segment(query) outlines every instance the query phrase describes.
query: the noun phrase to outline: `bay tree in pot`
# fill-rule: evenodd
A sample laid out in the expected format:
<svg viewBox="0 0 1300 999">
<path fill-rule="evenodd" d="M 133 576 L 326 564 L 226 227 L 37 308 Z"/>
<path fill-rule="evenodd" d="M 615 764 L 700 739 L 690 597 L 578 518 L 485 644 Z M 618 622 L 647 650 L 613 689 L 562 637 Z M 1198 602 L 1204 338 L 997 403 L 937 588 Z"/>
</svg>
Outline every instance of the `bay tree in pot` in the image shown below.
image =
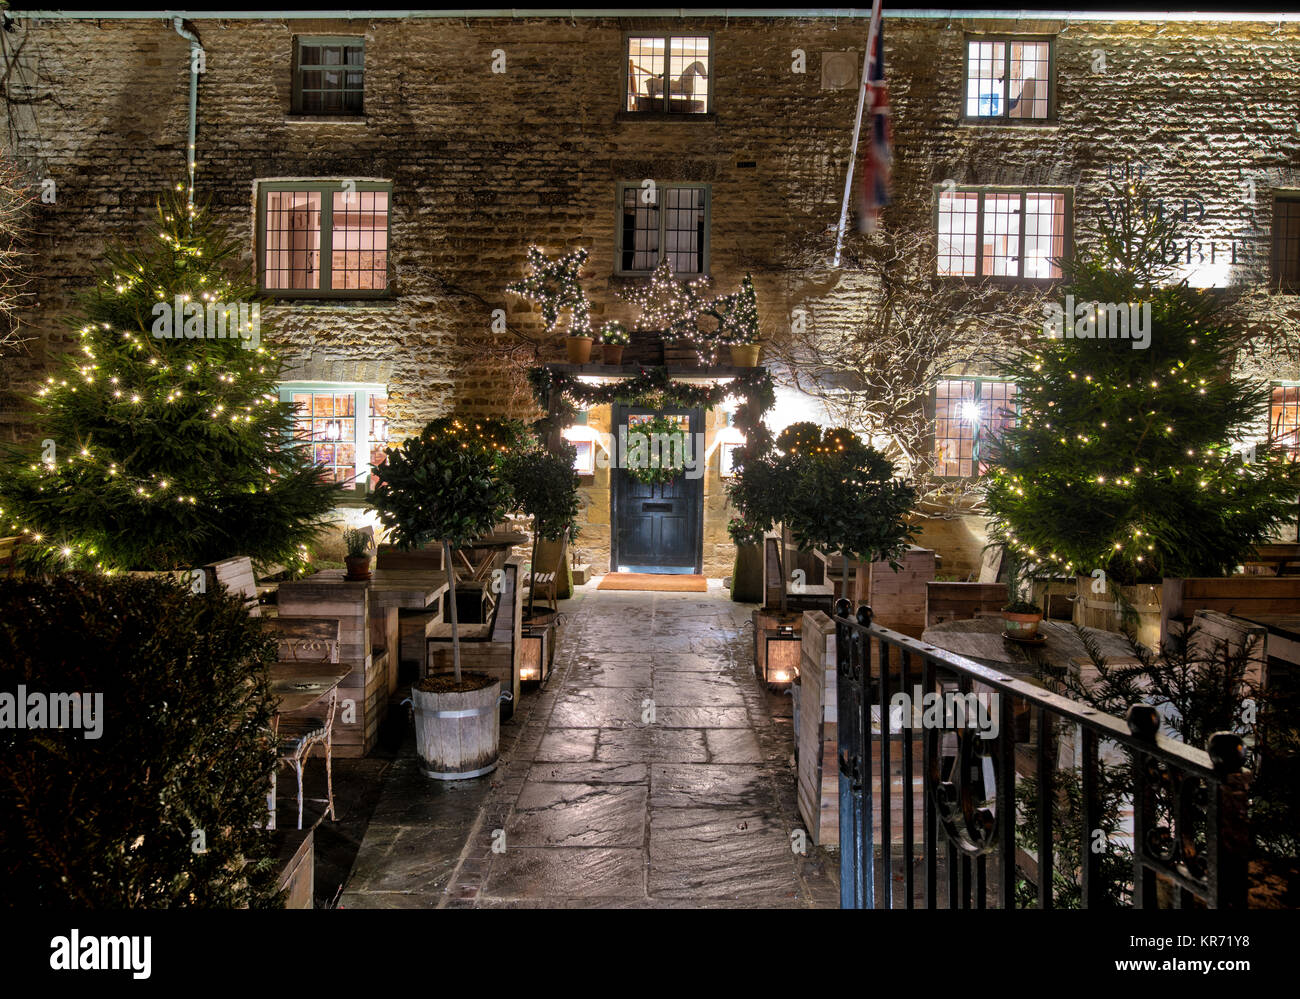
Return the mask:
<svg viewBox="0 0 1300 999">
<path fill-rule="evenodd" d="M 554 452 L 537 441 L 524 449 L 506 458 L 504 467 L 514 499 L 514 509 L 532 518 L 533 524 L 532 567 L 535 577 L 538 570 L 538 541 L 575 540 L 578 534 L 577 517 L 579 506 L 578 495 L 579 477 L 574 469 L 575 447 L 562 439 Z M 535 585 L 530 588 L 526 618 L 532 620 L 534 613 Z"/>
<path fill-rule="evenodd" d="M 407 551 L 436 540 L 441 542 L 449 586 L 447 601 L 452 633 L 453 673 L 425 676 L 412 689 L 418 750 L 426 776 L 449 780 L 478 776 L 495 769 L 498 754 L 500 682 L 481 673 L 462 672 L 452 551 L 490 531 L 512 505 L 511 487 L 501 468 L 507 445 L 494 433 L 484 431 L 484 421 L 452 416 L 431 421 L 420 434 L 385 452 L 388 460 L 376 470 L 379 480 L 370 500 L 396 547 Z"/>
</svg>

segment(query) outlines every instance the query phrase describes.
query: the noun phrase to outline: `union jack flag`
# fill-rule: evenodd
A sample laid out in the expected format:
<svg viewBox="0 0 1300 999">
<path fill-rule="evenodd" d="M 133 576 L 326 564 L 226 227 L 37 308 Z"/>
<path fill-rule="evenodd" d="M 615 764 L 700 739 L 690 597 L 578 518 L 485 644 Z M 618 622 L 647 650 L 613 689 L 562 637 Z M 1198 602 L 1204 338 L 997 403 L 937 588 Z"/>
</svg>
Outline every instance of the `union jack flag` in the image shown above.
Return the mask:
<svg viewBox="0 0 1300 999">
<path fill-rule="evenodd" d="M 860 176 L 858 226 L 860 232 L 871 233 L 877 228 L 881 208 L 888 203 L 888 196 L 892 155 L 888 87 L 884 78 L 883 61 L 883 32 L 881 22 L 881 9 L 878 4 L 874 9 L 872 31 L 876 43 L 867 80 L 867 111 L 870 133 L 863 149 Z"/>
</svg>

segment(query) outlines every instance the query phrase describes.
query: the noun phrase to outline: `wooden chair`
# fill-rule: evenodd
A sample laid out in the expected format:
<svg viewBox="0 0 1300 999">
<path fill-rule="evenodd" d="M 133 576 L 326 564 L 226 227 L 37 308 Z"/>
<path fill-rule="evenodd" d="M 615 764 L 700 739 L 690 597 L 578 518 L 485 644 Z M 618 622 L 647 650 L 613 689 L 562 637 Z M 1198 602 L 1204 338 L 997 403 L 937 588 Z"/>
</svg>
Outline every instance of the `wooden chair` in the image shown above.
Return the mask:
<svg viewBox="0 0 1300 999">
<path fill-rule="evenodd" d="M 531 566 L 526 578 L 525 585 L 528 591 L 525 597 L 525 607 L 533 595 L 540 596 L 551 610 L 558 612 L 558 589 L 560 573 L 563 571 L 567 548 L 566 538 L 557 543 L 539 542 L 538 547 L 538 561 L 541 567 Z"/>
<path fill-rule="evenodd" d="M 297 828 L 302 829 L 304 798 L 303 776 L 306 761 L 315 747 L 322 746 L 325 758 L 327 782 L 327 797 L 309 799 L 327 804 L 329 819 L 336 820 L 332 787 L 332 729 L 339 698 L 337 685 L 331 691 L 323 718 L 313 714 L 285 713 L 277 716 L 275 731 L 280 764 L 294 767 L 297 779 L 298 819 Z"/>
<path fill-rule="evenodd" d="M 278 661 L 283 662 L 321 662 L 338 663 L 341 623 L 338 618 L 288 617 L 266 618 L 266 627 L 278 639 Z"/>
</svg>

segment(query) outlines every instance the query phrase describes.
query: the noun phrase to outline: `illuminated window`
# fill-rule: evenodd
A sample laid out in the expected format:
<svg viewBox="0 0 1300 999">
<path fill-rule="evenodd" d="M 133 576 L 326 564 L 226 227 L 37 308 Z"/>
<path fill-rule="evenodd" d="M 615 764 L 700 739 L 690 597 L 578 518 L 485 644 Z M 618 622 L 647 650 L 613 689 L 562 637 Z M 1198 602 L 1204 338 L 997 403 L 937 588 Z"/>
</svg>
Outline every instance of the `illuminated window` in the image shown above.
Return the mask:
<svg viewBox="0 0 1300 999">
<path fill-rule="evenodd" d="M 1061 277 L 1059 261 L 1068 254 L 1070 243 L 1072 193 L 1069 189 L 1019 190 L 936 187 L 937 273 L 941 276 L 1048 280 Z"/>
<path fill-rule="evenodd" d="M 935 419 L 936 474 L 946 477 L 968 477 L 987 473 L 992 449 L 1003 432 L 1015 426 L 1016 389 L 1014 382 L 974 378 L 941 379 L 936 386 Z"/>
<path fill-rule="evenodd" d="M 319 115 L 361 115 L 363 110 L 364 56 L 364 39 L 360 37 L 302 36 L 296 38 L 293 99 L 293 111 L 300 114 Z"/>
<path fill-rule="evenodd" d="M 1273 385 L 1270 407 L 1270 420 L 1269 439 L 1284 447 L 1293 459 L 1300 459 L 1300 385 L 1279 385 Z"/>
<path fill-rule="evenodd" d="M 1271 274 L 1275 286 L 1284 291 L 1300 292 L 1300 196 L 1278 196 L 1274 201 L 1272 235 Z"/>
<path fill-rule="evenodd" d="M 1053 54 L 1051 41 L 1007 38 L 968 39 L 966 58 L 966 91 L 964 112 L 966 119 L 1026 121 L 1046 121 L 1053 115 Z"/>
<path fill-rule="evenodd" d="M 295 442 L 310 446 L 312 460 L 321 465 L 325 479 L 353 488 L 373 488 L 378 481 L 372 470 L 387 460 L 384 451 L 389 439 L 386 387 L 378 385 L 335 385 L 315 383 L 285 383 L 280 388 L 280 400 L 292 403 L 295 409 Z"/>
<path fill-rule="evenodd" d="M 627 37 L 625 96 L 624 110 L 628 112 L 671 114 L 706 114 L 712 110 L 711 39 L 707 36 L 652 36 L 639 35 Z"/>
<path fill-rule="evenodd" d="M 278 297 L 373 297 L 387 293 L 391 186 L 385 183 L 346 181 L 281 184 L 268 182 L 259 185 L 259 252 L 261 289 Z"/>
<path fill-rule="evenodd" d="M 620 185 L 619 200 L 621 213 L 618 228 L 618 272 L 622 274 L 650 274 L 665 255 L 671 260 L 675 275 L 681 276 L 705 274 L 708 268 L 709 226 L 709 188 L 701 185 L 647 185 L 631 182 Z"/>
</svg>

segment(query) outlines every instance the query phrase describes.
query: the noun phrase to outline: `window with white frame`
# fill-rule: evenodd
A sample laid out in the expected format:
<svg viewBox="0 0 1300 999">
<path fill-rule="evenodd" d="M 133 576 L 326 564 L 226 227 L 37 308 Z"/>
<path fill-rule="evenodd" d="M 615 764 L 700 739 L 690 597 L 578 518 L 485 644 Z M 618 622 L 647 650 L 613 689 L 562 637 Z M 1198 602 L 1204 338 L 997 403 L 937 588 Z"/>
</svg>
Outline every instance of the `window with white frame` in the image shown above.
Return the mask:
<svg viewBox="0 0 1300 999">
<path fill-rule="evenodd" d="M 283 383 L 280 388 L 280 400 L 293 404 L 295 411 L 295 441 L 310 447 L 312 460 L 322 466 L 325 479 L 349 487 L 371 489 L 378 483 L 373 471 L 387 459 L 383 451 L 388 445 L 387 389 L 383 385 L 310 383 Z"/>
<path fill-rule="evenodd" d="M 625 111 L 652 114 L 706 114 L 712 110 L 711 38 L 707 35 L 674 36 L 652 35 L 631 35 L 626 41 Z"/>
<path fill-rule="evenodd" d="M 387 294 L 391 185 L 385 182 L 336 180 L 303 182 L 263 182 L 258 185 L 259 278 L 262 292 L 277 297 L 372 297 Z"/>
<path fill-rule="evenodd" d="M 964 114 L 967 119 L 998 120 L 1021 122 L 1047 121 L 1053 113 L 1053 63 L 1052 40 L 1044 38 L 983 37 L 967 39 L 966 64 L 966 89 Z"/>
<path fill-rule="evenodd" d="M 1014 382 L 973 377 L 940 379 L 935 388 L 935 437 L 936 474 L 946 477 L 967 477 L 986 474 L 992 447 L 1005 431 L 1014 427 L 1016 419 L 1016 387 Z"/>
<path fill-rule="evenodd" d="M 1269 440 L 1277 443 L 1283 447 L 1292 459 L 1300 459 L 1300 385 L 1274 383 L 1271 392 L 1269 427 Z"/>
<path fill-rule="evenodd" d="M 621 274 L 650 274 L 665 256 L 671 261 L 674 273 L 680 276 L 702 275 L 708 271 L 709 227 L 709 188 L 701 184 L 627 182 L 619 186 L 620 215 L 617 230 L 617 271 Z"/>
<path fill-rule="evenodd" d="M 972 278 L 985 277 L 1032 280 L 1049 280 L 1061 277 L 1060 261 L 1067 256 L 1071 249 L 1072 195 L 1071 189 L 936 188 L 937 275 Z"/>
</svg>

